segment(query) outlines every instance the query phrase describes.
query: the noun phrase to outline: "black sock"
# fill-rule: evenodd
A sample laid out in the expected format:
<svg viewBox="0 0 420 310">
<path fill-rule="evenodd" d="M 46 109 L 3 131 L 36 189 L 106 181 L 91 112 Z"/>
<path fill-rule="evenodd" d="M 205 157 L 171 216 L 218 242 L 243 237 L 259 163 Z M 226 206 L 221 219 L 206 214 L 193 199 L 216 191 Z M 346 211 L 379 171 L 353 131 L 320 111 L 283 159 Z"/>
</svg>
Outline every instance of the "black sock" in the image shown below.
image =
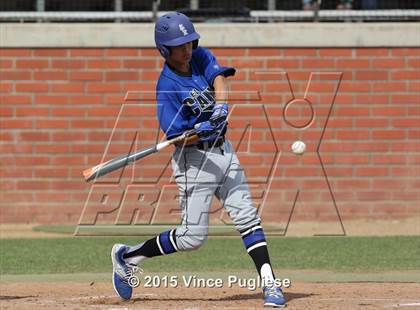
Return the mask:
<svg viewBox="0 0 420 310">
<path fill-rule="evenodd" d="M 158 256 L 165 254 L 170 254 L 178 251 L 176 243 L 176 230 L 174 229 L 172 230 L 164 231 L 157 236 L 144 242 L 144 243 L 132 248 L 123 255 L 124 259 L 137 256 L 153 257 Z"/>
<path fill-rule="evenodd" d="M 158 247 L 156 237 L 153 238 L 148 240 L 141 246 L 133 251 L 129 251 L 123 254 L 123 258 L 126 259 L 131 257 L 140 256 L 151 257 L 163 255 L 160 251 Z"/>
<path fill-rule="evenodd" d="M 264 232 L 262 227 L 259 223 L 249 228 L 240 231 L 242 239 L 247 250 L 247 251 L 253 260 L 256 267 L 258 273 L 261 278 L 264 278 L 261 274 L 262 267 L 267 264 L 268 266 L 265 267 L 265 275 L 267 278 L 267 267 L 269 266 L 271 274 L 269 277 L 274 276 L 271 266 Z"/>
<path fill-rule="evenodd" d="M 249 252 L 249 254 L 253 260 L 256 268 L 260 277 L 261 277 L 261 269 L 264 264 L 269 264 L 271 268 L 271 266 L 267 246 L 261 246 L 259 247 L 254 249 Z M 273 275 L 274 277 L 274 272 Z"/>
</svg>

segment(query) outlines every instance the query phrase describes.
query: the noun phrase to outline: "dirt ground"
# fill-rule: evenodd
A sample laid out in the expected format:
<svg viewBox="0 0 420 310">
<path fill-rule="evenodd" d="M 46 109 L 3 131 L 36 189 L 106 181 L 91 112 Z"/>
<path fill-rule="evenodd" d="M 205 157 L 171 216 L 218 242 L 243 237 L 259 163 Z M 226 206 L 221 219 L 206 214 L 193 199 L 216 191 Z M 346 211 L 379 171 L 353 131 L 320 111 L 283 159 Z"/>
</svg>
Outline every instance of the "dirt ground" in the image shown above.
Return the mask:
<svg viewBox="0 0 420 310">
<path fill-rule="evenodd" d="M 132 301 L 122 301 L 117 298 L 109 282 L 92 283 L 66 282 L 45 282 L 43 283 L 0 283 L 0 308 L 13 310 L 18 309 L 26 310 L 51 309 L 105 309 L 109 310 L 124 309 L 243 309 L 262 309 L 262 296 L 260 292 L 237 287 L 229 288 L 148 288 L 136 289 Z M 420 309 L 420 283 L 312 283 L 296 282 L 292 287 L 285 290 L 288 308 L 297 310 L 310 309 L 330 310 L 373 309 Z"/>
</svg>

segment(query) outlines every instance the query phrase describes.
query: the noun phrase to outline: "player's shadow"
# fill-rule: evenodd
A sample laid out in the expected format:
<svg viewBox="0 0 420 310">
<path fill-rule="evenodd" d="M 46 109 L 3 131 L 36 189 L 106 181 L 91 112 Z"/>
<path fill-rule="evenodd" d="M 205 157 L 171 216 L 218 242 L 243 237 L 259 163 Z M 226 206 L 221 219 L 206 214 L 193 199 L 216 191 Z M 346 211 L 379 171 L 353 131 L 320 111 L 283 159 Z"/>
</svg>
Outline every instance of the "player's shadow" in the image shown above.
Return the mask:
<svg viewBox="0 0 420 310">
<path fill-rule="evenodd" d="M 192 297 L 164 298 L 153 298 L 145 297 L 133 298 L 132 301 L 135 302 L 159 301 L 211 301 L 215 302 L 220 301 L 230 301 L 251 300 L 255 299 L 258 300 L 262 299 L 262 293 L 252 293 L 248 294 L 238 294 L 232 295 L 216 298 L 196 298 Z M 315 295 L 316 294 L 293 293 L 284 293 L 286 302 L 296 299 L 307 298 Z"/>
<path fill-rule="evenodd" d="M 1 297 L 0 295 L 0 301 L 5 300 L 16 300 L 18 299 L 33 298 L 37 296 L 29 296 L 31 295 L 27 296 L 6 296 L 2 295 Z"/>
</svg>

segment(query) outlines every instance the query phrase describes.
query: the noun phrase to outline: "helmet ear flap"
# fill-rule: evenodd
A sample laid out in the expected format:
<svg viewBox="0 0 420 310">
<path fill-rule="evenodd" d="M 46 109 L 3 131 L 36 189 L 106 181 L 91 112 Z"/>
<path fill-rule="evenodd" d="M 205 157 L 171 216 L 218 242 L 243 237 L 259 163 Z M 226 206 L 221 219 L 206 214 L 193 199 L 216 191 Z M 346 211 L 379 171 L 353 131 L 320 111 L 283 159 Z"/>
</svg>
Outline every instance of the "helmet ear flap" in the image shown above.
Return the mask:
<svg viewBox="0 0 420 310">
<path fill-rule="evenodd" d="M 159 49 L 160 54 L 165 58 L 167 58 L 170 54 L 170 49 L 167 47 L 163 45 L 160 45 L 158 51 Z"/>
<path fill-rule="evenodd" d="M 199 40 L 197 39 L 193 41 L 192 44 L 192 48 L 195 49 L 199 46 L 198 45 Z"/>
</svg>

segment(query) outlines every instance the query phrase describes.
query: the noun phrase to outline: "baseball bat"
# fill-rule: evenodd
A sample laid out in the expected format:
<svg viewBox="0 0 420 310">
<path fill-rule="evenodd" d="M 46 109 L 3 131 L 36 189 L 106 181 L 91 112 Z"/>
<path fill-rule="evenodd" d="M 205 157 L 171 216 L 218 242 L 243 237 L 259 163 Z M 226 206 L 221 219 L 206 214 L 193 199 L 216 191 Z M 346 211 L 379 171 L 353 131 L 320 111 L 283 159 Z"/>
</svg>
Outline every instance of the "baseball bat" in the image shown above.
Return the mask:
<svg viewBox="0 0 420 310">
<path fill-rule="evenodd" d="M 138 151 L 112 159 L 108 161 L 87 169 L 82 172 L 86 182 L 88 182 L 92 180 L 107 174 L 134 162 L 149 155 L 157 152 L 167 147 L 176 143 L 182 143 L 186 138 L 191 138 L 197 134 L 194 129 L 185 132 L 181 135 L 172 139 L 159 143 L 154 146 Z"/>
</svg>

